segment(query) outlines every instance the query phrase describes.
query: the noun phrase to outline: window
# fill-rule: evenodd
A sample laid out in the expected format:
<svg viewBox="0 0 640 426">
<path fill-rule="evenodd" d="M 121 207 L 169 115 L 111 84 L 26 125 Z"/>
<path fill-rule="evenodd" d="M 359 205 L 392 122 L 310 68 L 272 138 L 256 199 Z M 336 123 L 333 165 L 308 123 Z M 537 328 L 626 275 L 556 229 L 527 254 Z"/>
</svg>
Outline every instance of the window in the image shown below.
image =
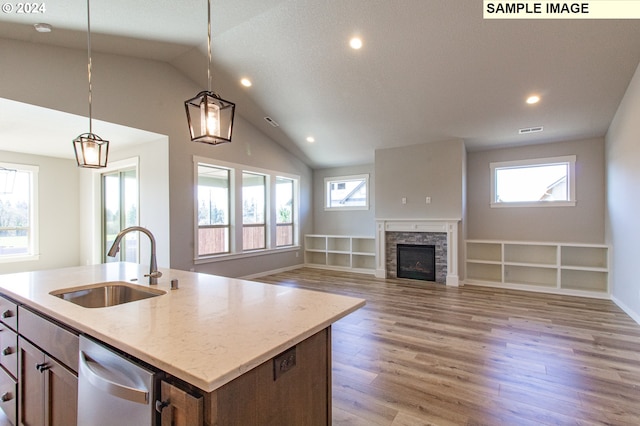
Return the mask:
<svg viewBox="0 0 640 426">
<path fill-rule="evenodd" d="M 325 210 L 368 210 L 369 206 L 368 182 L 369 174 L 361 175 L 325 178 Z"/>
<path fill-rule="evenodd" d="M 294 231 L 293 227 L 294 223 L 293 217 L 294 193 L 294 180 L 282 177 L 276 177 L 276 246 L 292 246 L 294 242 Z"/>
<path fill-rule="evenodd" d="M 243 250 L 249 250 L 264 249 L 266 245 L 265 203 L 265 176 L 247 172 L 243 172 L 242 185 L 242 195 L 243 207 L 242 211 L 243 235 Z"/>
<path fill-rule="evenodd" d="M 204 263 L 232 258 L 253 256 L 278 250 L 283 251 L 296 249 L 299 240 L 297 223 L 299 180 L 298 176 L 200 157 L 194 156 L 194 173 L 198 188 L 196 198 L 197 227 L 195 231 L 195 263 Z"/>
<path fill-rule="evenodd" d="M 230 181 L 231 173 L 229 169 L 210 166 L 205 164 L 197 163 L 197 229 L 197 257 L 203 256 L 230 252 Z"/>
<path fill-rule="evenodd" d="M 119 252 L 114 257 L 110 257 L 106 254 L 112 245 L 117 234 L 123 229 L 138 224 L 138 184 L 136 168 L 128 168 L 102 174 L 102 192 L 103 218 L 102 222 L 103 244 L 102 258 L 104 262 L 111 262 L 124 261 L 137 263 L 139 258 L 139 236 L 137 232 L 128 233 L 121 243 Z"/>
<path fill-rule="evenodd" d="M 5 262 L 33 260 L 38 258 L 37 205 L 38 167 L 6 163 L 0 163 L 0 262 Z"/>
<path fill-rule="evenodd" d="M 527 207 L 550 206 L 575 206 L 575 156 L 560 157 L 491 163 L 491 207 Z"/>
</svg>

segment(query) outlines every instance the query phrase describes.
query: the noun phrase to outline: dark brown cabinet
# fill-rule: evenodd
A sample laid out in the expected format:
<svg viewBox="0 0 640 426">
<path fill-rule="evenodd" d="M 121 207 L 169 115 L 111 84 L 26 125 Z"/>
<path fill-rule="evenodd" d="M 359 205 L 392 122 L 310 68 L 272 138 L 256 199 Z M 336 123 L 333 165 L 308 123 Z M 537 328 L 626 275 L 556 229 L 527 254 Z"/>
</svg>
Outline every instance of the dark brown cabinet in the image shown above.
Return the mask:
<svg viewBox="0 0 640 426">
<path fill-rule="evenodd" d="M 67 426 L 76 424 L 77 400 L 77 376 L 72 372 L 23 338 L 19 337 L 19 366 L 20 372 L 19 391 L 19 421 L 25 425 L 54 425 Z"/>
</svg>

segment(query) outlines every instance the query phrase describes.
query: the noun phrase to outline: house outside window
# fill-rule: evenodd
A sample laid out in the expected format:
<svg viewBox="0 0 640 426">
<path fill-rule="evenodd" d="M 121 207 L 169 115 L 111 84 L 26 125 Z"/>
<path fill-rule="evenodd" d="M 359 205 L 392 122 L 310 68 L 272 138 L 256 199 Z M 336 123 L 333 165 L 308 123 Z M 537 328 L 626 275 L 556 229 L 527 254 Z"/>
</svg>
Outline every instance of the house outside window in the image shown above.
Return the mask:
<svg viewBox="0 0 640 426">
<path fill-rule="evenodd" d="M 266 176 L 247 172 L 243 172 L 242 184 L 243 220 L 243 250 L 249 250 L 264 249 L 266 246 L 266 230 L 265 215 L 266 205 L 265 201 L 266 197 Z"/>
<path fill-rule="evenodd" d="M 38 190 L 38 174 L 39 168 L 35 166 L 6 163 L 0 163 L 0 262 L 12 262 L 39 259 L 37 210 Z"/>
<path fill-rule="evenodd" d="M 198 163 L 197 170 L 197 257 L 225 253 L 230 252 L 230 190 L 231 170 Z"/>
<path fill-rule="evenodd" d="M 575 195 L 575 168 L 576 156 L 557 157 L 491 163 L 491 207 L 537 207 L 560 206 L 575 206 L 576 202 Z"/>
<path fill-rule="evenodd" d="M 325 210 L 369 210 L 369 187 L 368 183 L 369 177 L 368 173 L 363 175 L 357 175 L 325 178 Z"/>
<path fill-rule="evenodd" d="M 294 244 L 294 193 L 295 183 L 293 179 L 282 177 L 276 177 L 276 247 L 291 246 Z"/>
</svg>

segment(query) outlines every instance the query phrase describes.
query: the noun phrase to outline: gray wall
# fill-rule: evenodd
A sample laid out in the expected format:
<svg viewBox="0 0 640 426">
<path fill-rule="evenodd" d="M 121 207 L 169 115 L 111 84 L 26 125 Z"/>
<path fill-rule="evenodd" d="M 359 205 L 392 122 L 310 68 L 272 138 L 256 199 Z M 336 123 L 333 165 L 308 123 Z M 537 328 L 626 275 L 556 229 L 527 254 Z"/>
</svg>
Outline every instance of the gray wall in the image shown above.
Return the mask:
<svg viewBox="0 0 640 426">
<path fill-rule="evenodd" d="M 585 140 L 562 142 L 511 148 L 498 149 L 468 153 L 467 166 L 467 239 L 484 239 L 589 243 L 604 243 L 605 184 L 604 173 L 604 138 Z M 490 208 L 490 162 L 562 156 L 576 154 L 576 195 L 577 203 L 575 207 L 544 207 Z"/>
<path fill-rule="evenodd" d="M 399 148 L 375 150 L 375 196 L 376 202 L 375 217 L 379 219 L 462 219 L 464 192 L 463 182 L 465 155 L 465 148 L 462 140 L 451 140 L 442 142 L 408 146 Z M 426 204 L 426 196 L 431 197 L 431 204 Z M 402 205 L 403 196 L 408 201 Z"/>
<path fill-rule="evenodd" d="M 370 164 L 350 167 L 343 167 L 314 170 L 313 175 L 314 179 L 313 194 L 313 233 L 335 235 L 370 236 L 375 236 L 375 181 L 374 166 Z M 324 211 L 324 178 L 330 177 L 356 175 L 369 174 L 369 210 L 337 211 Z"/>
<path fill-rule="evenodd" d="M 242 105 L 238 105 L 233 143 L 215 147 L 189 142 L 183 100 L 190 98 L 202 89 L 167 63 L 121 56 L 94 53 L 92 74 L 93 88 L 93 118 L 167 135 L 169 140 L 170 241 L 159 241 L 158 244 L 170 244 L 171 267 L 186 270 L 192 269 L 232 276 L 248 275 L 267 270 L 283 268 L 301 263 L 302 259 L 293 253 L 284 253 L 194 266 L 194 208 L 193 155 L 197 155 L 299 175 L 301 179 L 301 234 L 310 233 L 312 228 L 310 208 L 311 202 L 312 174 L 311 169 L 242 118 Z M 80 115 L 86 115 L 87 102 L 86 83 L 86 51 L 39 45 L 0 38 L 0 50 L 2 54 L 2 78 L 0 82 L 0 96 L 19 101 Z M 223 88 L 217 88 L 223 96 Z"/>
<path fill-rule="evenodd" d="M 0 158 L 5 162 L 39 166 L 38 179 L 39 260 L 13 263 L 0 263 L 0 274 L 73 266 L 77 266 L 79 259 L 79 248 L 80 230 L 78 226 L 79 220 L 79 209 L 78 170 L 75 160 L 67 160 L 49 157 L 30 155 L 4 151 L 0 151 Z"/>
<path fill-rule="evenodd" d="M 640 119 L 640 65 L 630 84 L 611 125 L 606 137 L 607 191 L 607 241 L 613 248 L 611 259 L 612 278 L 612 298 L 640 324 L 640 286 L 638 280 L 638 259 L 640 235 L 640 223 L 638 218 L 640 210 Z"/>
</svg>

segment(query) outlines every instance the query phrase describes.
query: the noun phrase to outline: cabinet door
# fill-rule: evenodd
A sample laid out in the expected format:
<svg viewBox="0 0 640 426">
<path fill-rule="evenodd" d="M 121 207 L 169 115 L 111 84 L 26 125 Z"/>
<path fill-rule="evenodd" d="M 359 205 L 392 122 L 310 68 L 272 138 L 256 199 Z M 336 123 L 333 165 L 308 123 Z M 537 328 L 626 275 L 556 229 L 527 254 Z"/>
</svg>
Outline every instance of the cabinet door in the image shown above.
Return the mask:
<svg viewBox="0 0 640 426">
<path fill-rule="evenodd" d="M 168 405 L 163 408 L 161 418 L 161 426 L 190 426 L 203 425 L 204 414 L 203 413 L 203 398 L 194 396 L 183 390 L 167 382 L 161 381 L 161 400 Z"/>
<path fill-rule="evenodd" d="M 45 360 L 46 366 L 43 370 L 44 376 L 45 400 L 44 412 L 45 414 L 45 424 L 48 426 L 75 426 L 77 422 L 78 379 L 75 374 L 54 360 L 45 355 Z"/>
<path fill-rule="evenodd" d="M 44 425 L 44 376 L 40 370 L 44 365 L 44 354 L 37 348 L 19 336 L 18 352 L 19 360 L 19 396 L 18 400 L 19 414 L 19 424 L 31 426 L 37 426 Z"/>
</svg>

